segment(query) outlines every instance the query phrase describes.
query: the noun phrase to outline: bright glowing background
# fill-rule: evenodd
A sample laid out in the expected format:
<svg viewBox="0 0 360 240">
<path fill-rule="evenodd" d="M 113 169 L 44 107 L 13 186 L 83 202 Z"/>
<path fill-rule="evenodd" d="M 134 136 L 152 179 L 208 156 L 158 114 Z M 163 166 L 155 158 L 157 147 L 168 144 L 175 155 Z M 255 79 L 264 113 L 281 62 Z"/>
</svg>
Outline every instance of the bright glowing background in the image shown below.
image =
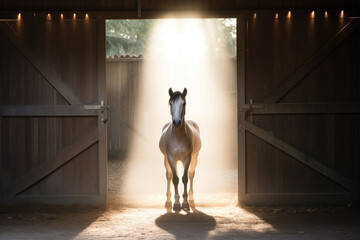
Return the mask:
<svg viewBox="0 0 360 240">
<path fill-rule="evenodd" d="M 168 90 L 171 86 L 174 91 L 188 89 L 186 114 L 185 119 L 191 119 L 197 122 L 200 128 L 200 134 L 202 141 L 202 148 L 200 152 L 194 180 L 194 194 L 195 202 L 207 205 L 218 203 L 230 203 L 233 197 L 237 195 L 237 138 L 236 83 L 228 81 L 234 70 L 233 61 L 219 58 L 219 53 L 226 49 L 218 49 L 216 43 L 221 33 L 217 31 L 214 21 L 210 19 L 166 19 L 164 20 L 157 20 L 152 31 L 150 43 L 145 54 L 143 69 L 140 84 L 140 93 L 137 110 L 135 114 L 136 126 L 149 141 L 145 141 L 140 137 L 134 136 L 126 170 L 121 195 L 124 201 L 130 202 L 147 203 L 154 201 L 161 205 L 165 202 L 166 182 L 163 156 L 158 147 L 158 143 L 163 125 L 171 120 L 168 104 Z M 233 92 L 229 92 L 229 84 L 232 85 Z M 181 196 L 183 183 L 179 183 Z"/>
</svg>

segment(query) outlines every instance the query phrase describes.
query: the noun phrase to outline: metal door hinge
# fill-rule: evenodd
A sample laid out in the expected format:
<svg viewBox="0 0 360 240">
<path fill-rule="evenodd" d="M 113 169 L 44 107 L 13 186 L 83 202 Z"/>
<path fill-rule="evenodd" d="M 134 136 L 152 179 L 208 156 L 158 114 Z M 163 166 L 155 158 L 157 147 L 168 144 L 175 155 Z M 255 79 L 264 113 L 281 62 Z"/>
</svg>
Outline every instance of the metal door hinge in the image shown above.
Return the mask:
<svg viewBox="0 0 360 240">
<path fill-rule="evenodd" d="M 107 113 L 110 108 L 108 104 L 104 104 L 104 102 L 105 101 L 101 100 L 101 104 L 99 105 L 84 105 L 84 109 L 87 110 L 100 110 L 99 118 L 100 124 L 100 125 L 104 125 L 107 121 L 108 120 L 107 115 Z"/>
<path fill-rule="evenodd" d="M 108 104 L 104 104 L 104 102 L 105 101 L 101 100 L 101 104 L 99 105 L 84 105 L 84 109 L 87 110 L 100 110 L 104 111 L 105 110 L 109 110 L 109 108 L 110 108 Z"/>
</svg>

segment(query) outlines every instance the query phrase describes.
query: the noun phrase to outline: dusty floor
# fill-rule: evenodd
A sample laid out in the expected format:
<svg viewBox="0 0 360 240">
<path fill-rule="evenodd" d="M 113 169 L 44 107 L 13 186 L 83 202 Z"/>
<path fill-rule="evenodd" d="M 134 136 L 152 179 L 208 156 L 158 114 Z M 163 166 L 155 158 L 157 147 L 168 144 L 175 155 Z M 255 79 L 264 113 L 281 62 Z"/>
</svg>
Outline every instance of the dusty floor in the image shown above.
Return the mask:
<svg viewBox="0 0 360 240">
<path fill-rule="evenodd" d="M 162 157 L 160 160 L 153 157 L 148 158 L 144 157 L 126 157 L 128 158 L 109 159 L 108 166 L 108 196 L 110 203 L 120 203 L 127 206 L 139 205 L 149 207 L 153 207 L 166 201 L 166 178 L 165 169 Z M 199 163 L 194 180 L 194 188 L 195 200 L 198 204 L 203 203 L 214 205 L 222 205 L 232 203 L 234 198 L 237 194 L 237 168 L 222 168 L 203 165 Z M 182 196 L 183 184 L 179 183 L 179 190 Z M 157 162 L 157 164 L 152 165 L 153 162 Z"/>
<path fill-rule="evenodd" d="M 115 207 L 104 210 L 84 208 L 80 209 L 75 207 L 67 208 L 58 207 L 25 209 L 0 209 L 0 239 L 261 239 L 359 239 L 360 233 L 360 212 L 359 207 L 328 208 L 242 208 L 235 206 L 224 206 L 220 207 L 200 207 L 193 212 L 186 214 L 182 212 L 178 214 L 174 213 L 166 213 L 165 209 L 160 207 L 150 208 L 133 208 Z"/>
<path fill-rule="evenodd" d="M 129 207 L 137 206 L 148 207 L 159 207 L 166 199 L 166 184 L 165 169 L 163 165 L 163 160 L 159 161 L 158 169 L 151 165 L 153 158 L 149 161 L 144 158 L 129 158 L 119 159 L 109 159 L 108 166 L 108 201 L 111 205 L 118 204 Z M 196 174 L 194 181 L 194 194 L 195 200 L 198 206 L 221 206 L 233 204 L 237 202 L 237 168 L 230 169 L 226 168 L 210 168 L 204 165 Z M 131 168 L 133 162 L 140 162 L 144 164 Z M 183 190 L 183 183 L 179 184 L 179 191 L 182 196 Z M 214 177 L 215 176 L 221 176 L 221 179 Z M 147 171 L 149 167 L 153 171 Z M 172 195 L 174 193 L 172 187 Z M 210 180 L 208 176 L 211 176 Z M 204 179 L 204 181 L 199 180 Z"/>
<path fill-rule="evenodd" d="M 189 213 L 169 213 L 161 206 L 165 200 L 165 184 L 164 173 L 142 182 L 143 185 L 153 180 L 164 182 L 156 189 L 160 194 L 154 193 L 152 184 L 142 186 L 151 190 L 139 200 L 135 197 L 124 196 L 121 192 L 129 192 L 130 189 L 124 189 L 124 164 L 127 162 L 109 161 L 109 206 L 107 210 L 82 207 L 41 206 L 0 208 L 0 239 L 131 239 L 245 239 L 360 239 L 360 208 L 356 206 L 351 206 L 335 208 L 242 208 L 235 205 L 237 201 L 232 189 L 227 188 L 225 192 L 214 194 L 195 192 L 195 199 L 197 208 Z M 223 172 L 222 184 L 210 186 L 218 190 L 236 183 L 236 172 Z M 202 174 L 199 170 L 198 178 Z"/>
</svg>

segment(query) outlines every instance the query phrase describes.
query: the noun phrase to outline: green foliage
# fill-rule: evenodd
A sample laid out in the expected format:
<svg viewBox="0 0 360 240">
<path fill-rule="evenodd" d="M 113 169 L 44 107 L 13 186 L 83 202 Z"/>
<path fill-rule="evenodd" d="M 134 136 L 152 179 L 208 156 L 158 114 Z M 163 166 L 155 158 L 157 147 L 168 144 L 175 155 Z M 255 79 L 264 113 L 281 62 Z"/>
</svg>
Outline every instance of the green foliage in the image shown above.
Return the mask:
<svg viewBox="0 0 360 240">
<path fill-rule="evenodd" d="M 106 36 L 107 56 L 122 55 L 143 55 L 146 47 L 147 42 L 149 38 L 150 30 L 153 24 L 153 20 L 106 20 Z"/>
<path fill-rule="evenodd" d="M 106 20 L 106 36 L 107 56 L 122 55 L 144 55 L 145 50 L 150 37 L 151 29 L 155 22 L 155 20 Z M 217 46 L 213 47 L 226 50 L 224 57 L 232 57 L 236 56 L 236 19 L 213 19 L 219 32 L 221 33 L 217 40 Z"/>
<path fill-rule="evenodd" d="M 235 57 L 236 55 L 236 19 L 226 18 L 224 19 L 214 19 L 214 20 L 219 31 L 221 33 L 218 39 L 219 48 L 224 49 L 226 55 L 223 57 Z"/>
</svg>

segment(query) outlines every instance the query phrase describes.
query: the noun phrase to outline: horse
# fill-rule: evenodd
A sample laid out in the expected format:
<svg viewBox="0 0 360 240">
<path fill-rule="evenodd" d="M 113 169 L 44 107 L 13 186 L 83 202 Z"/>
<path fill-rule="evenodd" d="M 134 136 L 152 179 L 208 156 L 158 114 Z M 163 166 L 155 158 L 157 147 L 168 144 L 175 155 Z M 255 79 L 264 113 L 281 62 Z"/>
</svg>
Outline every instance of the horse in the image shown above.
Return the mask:
<svg viewBox="0 0 360 240">
<path fill-rule="evenodd" d="M 195 169 L 197 165 L 198 157 L 201 146 L 200 133 L 198 125 L 194 121 L 188 120 L 185 121 L 186 101 L 187 90 L 185 87 L 182 93 L 179 91 L 173 92 L 172 88 L 168 90 L 170 97 L 169 101 L 170 111 L 172 118 L 172 122 L 169 122 L 164 125 L 159 143 L 159 147 L 164 157 L 164 163 L 166 170 L 167 187 L 165 208 L 171 211 L 172 202 L 171 201 L 171 181 L 173 182 L 175 193 L 174 197 L 175 201 L 172 209 L 176 212 L 183 210 L 188 211 L 190 210 L 189 206 L 193 209 L 195 206 L 193 195 L 193 180 L 195 173 Z M 180 198 L 178 190 L 179 179 L 177 171 L 177 162 L 180 160 L 184 167 L 184 171 L 182 181 L 184 185 L 183 202 L 180 207 Z M 190 178 L 190 183 L 189 194 L 187 191 L 188 178 Z"/>
</svg>

